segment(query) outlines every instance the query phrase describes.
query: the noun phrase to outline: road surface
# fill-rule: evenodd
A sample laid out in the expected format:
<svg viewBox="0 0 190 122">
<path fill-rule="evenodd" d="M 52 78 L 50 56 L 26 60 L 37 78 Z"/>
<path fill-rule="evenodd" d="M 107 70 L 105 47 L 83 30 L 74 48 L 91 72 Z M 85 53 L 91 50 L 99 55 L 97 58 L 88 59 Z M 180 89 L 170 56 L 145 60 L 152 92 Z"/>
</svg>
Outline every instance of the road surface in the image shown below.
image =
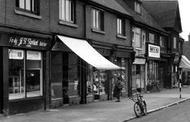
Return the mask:
<svg viewBox="0 0 190 122">
<path fill-rule="evenodd" d="M 146 116 L 140 118 L 134 119 L 130 121 L 123 121 L 126 122 L 190 122 L 190 101 L 186 101 L 186 102 L 166 108 L 162 110 L 149 114 Z"/>
</svg>

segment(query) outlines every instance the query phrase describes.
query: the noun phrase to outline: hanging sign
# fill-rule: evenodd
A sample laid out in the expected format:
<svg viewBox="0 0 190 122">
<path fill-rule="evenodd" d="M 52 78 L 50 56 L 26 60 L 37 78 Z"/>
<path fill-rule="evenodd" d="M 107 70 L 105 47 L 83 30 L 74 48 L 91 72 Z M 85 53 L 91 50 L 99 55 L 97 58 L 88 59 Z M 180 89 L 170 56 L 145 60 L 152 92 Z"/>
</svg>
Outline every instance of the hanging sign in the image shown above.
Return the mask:
<svg viewBox="0 0 190 122">
<path fill-rule="evenodd" d="M 9 45 L 16 47 L 32 48 L 37 49 L 45 49 L 49 47 L 49 45 L 48 40 L 35 38 L 25 37 L 21 36 L 17 36 L 13 35 L 14 36 L 10 36 L 9 39 Z"/>
<path fill-rule="evenodd" d="M 149 44 L 148 45 L 148 56 L 151 57 L 156 58 L 160 58 L 160 47 L 155 45 Z"/>
</svg>

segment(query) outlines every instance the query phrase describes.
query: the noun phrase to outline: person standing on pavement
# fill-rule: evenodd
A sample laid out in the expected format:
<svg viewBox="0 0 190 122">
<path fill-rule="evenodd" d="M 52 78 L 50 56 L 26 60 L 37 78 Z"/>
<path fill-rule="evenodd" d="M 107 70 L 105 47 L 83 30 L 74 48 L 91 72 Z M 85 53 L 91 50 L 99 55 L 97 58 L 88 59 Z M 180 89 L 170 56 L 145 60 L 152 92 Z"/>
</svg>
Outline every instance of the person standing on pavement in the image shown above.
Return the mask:
<svg viewBox="0 0 190 122">
<path fill-rule="evenodd" d="M 122 89 L 121 77 L 117 77 L 117 80 L 115 84 L 113 96 L 117 98 L 116 102 L 120 102 L 120 98 Z"/>
</svg>

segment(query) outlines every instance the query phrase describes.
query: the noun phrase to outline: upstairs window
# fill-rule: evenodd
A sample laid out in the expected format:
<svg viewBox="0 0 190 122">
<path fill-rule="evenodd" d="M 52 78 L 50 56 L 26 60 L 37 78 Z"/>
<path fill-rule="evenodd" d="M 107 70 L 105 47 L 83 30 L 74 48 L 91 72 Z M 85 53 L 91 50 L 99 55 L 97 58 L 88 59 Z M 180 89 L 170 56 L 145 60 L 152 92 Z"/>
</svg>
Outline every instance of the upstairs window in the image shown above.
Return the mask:
<svg viewBox="0 0 190 122">
<path fill-rule="evenodd" d="M 96 9 L 92 9 L 92 27 L 97 30 L 103 31 L 104 29 L 104 16 L 103 11 L 98 10 Z"/>
<path fill-rule="evenodd" d="M 118 18 L 117 19 L 117 34 L 120 35 L 125 36 L 125 23 L 124 19 Z"/>
<path fill-rule="evenodd" d="M 135 28 L 137 27 L 133 28 L 133 38 L 134 46 L 138 48 L 142 48 L 142 44 L 141 35 L 141 29 L 139 28 Z"/>
<path fill-rule="evenodd" d="M 151 33 L 149 33 L 149 41 L 150 43 L 154 43 L 155 41 L 155 35 Z"/>
<path fill-rule="evenodd" d="M 166 39 L 165 37 L 161 36 L 160 37 L 160 47 L 166 47 L 167 46 Z"/>
<path fill-rule="evenodd" d="M 175 36 L 173 39 L 173 48 L 176 49 L 177 47 L 177 40 Z"/>
<path fill-rule="evenodd" d="M 141 14 L 141 6 L 139 2 L 135 2 L 135 7 L 134 5 L 135 11 L 136 12 L 140 14 Z"/>
<path fill-rule="evenodd" d="M 24 11 L 35 14 L 39 15 L 40 11 L 39 13 L 40 4 L 40 0 L 16 0 L 16 7 Z"/>
<path fill-rule="evenodd" d="M 75 9 L 74 5 L 75 7 L 75 5 L 73 0 L 59 0 L 59 5 L 60 5 L 59 9 L 60 7 L 59 12 L 59 16 L 60 20 L 66 21 L 67 22 L 74 23 Z"/>
</svg>

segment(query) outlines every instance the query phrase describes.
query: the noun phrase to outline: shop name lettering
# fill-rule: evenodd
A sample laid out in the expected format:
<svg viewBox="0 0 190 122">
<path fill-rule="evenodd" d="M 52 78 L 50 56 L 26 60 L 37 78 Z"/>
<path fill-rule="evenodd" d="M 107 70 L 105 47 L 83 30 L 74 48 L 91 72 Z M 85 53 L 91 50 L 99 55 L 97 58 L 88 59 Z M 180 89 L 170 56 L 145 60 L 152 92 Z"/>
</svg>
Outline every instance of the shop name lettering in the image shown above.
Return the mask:
<svg viewBox="0 0 190 122">
<path fill-rule="evenodd" d="M 150 47 L 150 52 L 153 53 L 159 53 L 159 49 L 155 47 Z"/>
<path fill-rule="evenodd" d="M 10 37 L 9 42 L 9 44 L 11 44 L 15 46 L 23 46 L 30 47 L 34 46 L 41 47 L 46 47 L 47 45 L 47 43 L 41 40 L 33 39 L 33 38 L 19 37 Z"/>
</svg>

